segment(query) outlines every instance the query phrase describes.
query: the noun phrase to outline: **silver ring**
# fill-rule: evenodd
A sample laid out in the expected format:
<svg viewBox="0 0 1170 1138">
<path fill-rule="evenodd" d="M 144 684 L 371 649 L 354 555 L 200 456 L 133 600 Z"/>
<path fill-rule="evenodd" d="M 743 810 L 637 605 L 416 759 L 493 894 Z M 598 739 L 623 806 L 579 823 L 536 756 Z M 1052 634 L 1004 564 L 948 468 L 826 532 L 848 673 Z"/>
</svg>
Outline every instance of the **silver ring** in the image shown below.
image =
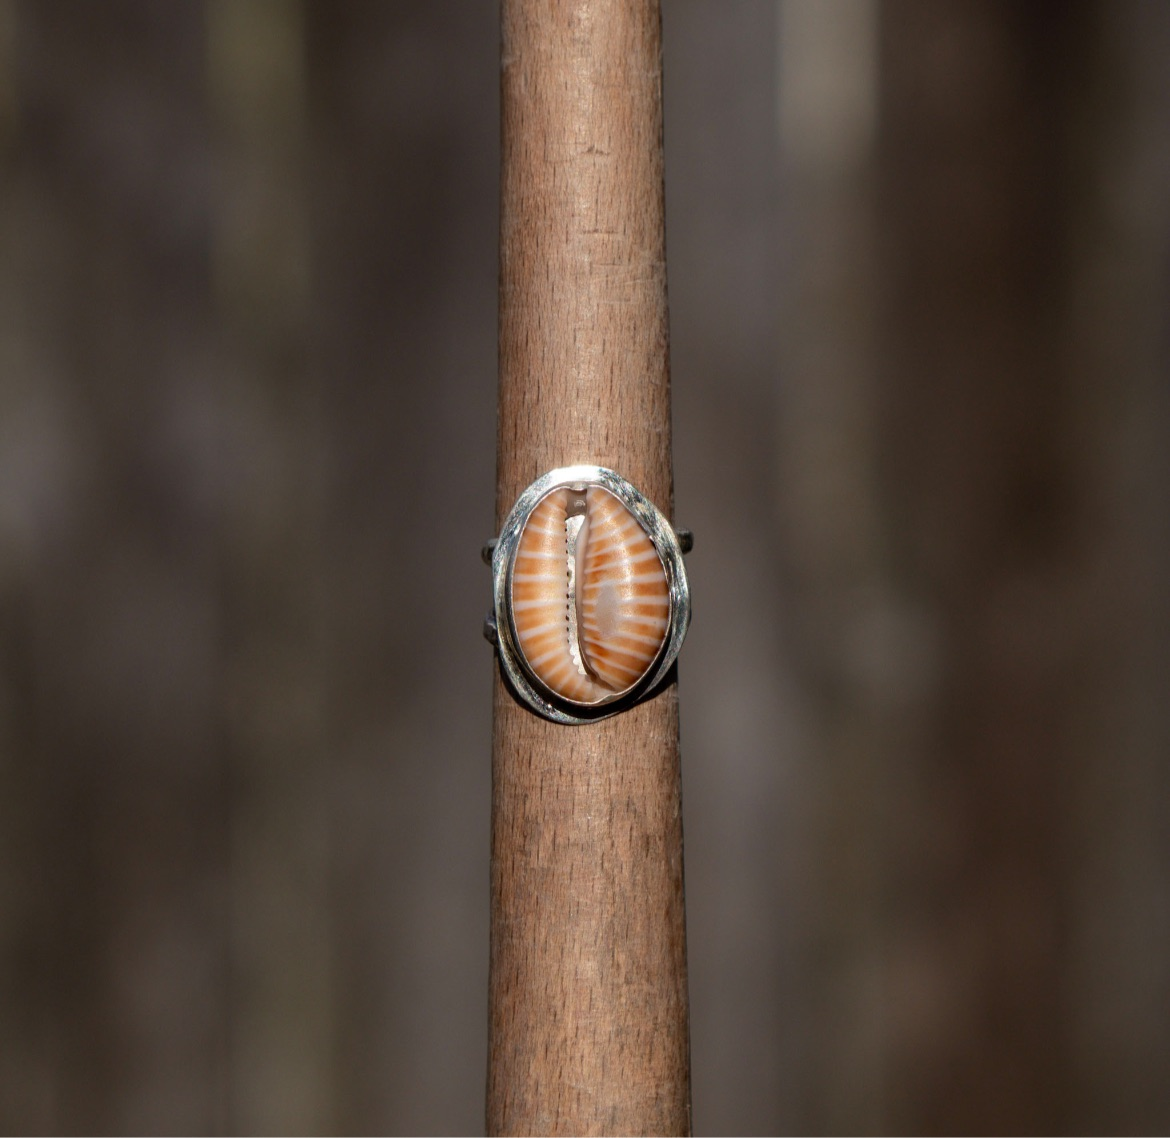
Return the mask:
<svg viewBox="0 0 1170 1138">
<path fill-rule="evenodd" d="M 594 465 L 576 465 L 548 471 L 522 492 L 497 538 L 482 551 L 493 572 L 494 609 L 485 622 L 484 635 L 496 645 L 503 672 L 515 694 L 535 713 L 560 724 L 583 725 L 617 714 L 654 691 L 674 664 L 691 620 L 690 597 L 683 556 L 693 545 L 689 531 L 675 531 L 661 511 L 629 482 L 610 469 Z"/>
</svg>

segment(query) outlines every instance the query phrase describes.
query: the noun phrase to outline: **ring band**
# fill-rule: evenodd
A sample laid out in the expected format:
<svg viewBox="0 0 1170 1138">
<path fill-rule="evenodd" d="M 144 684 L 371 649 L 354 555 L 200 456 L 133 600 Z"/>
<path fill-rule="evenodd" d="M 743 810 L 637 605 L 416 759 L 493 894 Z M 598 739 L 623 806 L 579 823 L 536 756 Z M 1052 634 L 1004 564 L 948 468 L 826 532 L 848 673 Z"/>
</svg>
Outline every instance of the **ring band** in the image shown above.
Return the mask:
<svg viewBox="0 0 1170 1138">
<path fill-rule="evenodd" d="M 575 725 L 594 722 L 623 711 L 656 689 L 676 660 L 691 619 L 690 596 L 683 556 L 694 542 L 689 531 L 675 531 L 661 511 L 624 478 L 603 466 L 577 465 L 548 471 L 523 491 L 507 518 L 498 538 L 483 548 L 493 574 L 494 609 L 485 622 L 485 636 L 496 645 L 504 676 L 515 694 L 534 712 L 557 723 Z"/>
</svg>

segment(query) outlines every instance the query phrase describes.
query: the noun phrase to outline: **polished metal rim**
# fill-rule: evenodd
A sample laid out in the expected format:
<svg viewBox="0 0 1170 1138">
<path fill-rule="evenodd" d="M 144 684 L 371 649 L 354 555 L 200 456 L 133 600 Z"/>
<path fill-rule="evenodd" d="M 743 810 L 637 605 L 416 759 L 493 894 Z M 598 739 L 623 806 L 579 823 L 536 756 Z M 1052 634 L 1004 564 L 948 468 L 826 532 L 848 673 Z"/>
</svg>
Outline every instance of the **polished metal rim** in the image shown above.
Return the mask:
<svg viewBox="0 0 1170 1138">
<path fill-rule="evenodd" d="M 605 467 L 584 464 L 554 469 L 541 476 L 523 491 L 508 516 L 498 538 L 484 547 L 485 560 L 489 558 L 493 576 L 494 608 L 485 625 L 485 635 L 496 644 L 501 667 L 514 693 L 534 712 L 559 724 L 580 725 L 599 721 L 627 709 L 658 687 L 678 656 L 690 622 L 690 595 L 683 557 L 692 544 L 689 531 L 676 531 L 661 511 L 622 476 Z M 644 676 L 628 690 L 603 703 L 592 705 L 573 702 L 549 690 L 531 671 L 518 647 L 511 611 L 511 572 L 521 534 L 533 510 L 550 492 L 563 487 L 582 491 L 592 484 L 614 495 L 641 523 L 660 557 L 667 578 L 670 604 L 667 632 L 658 655 Z"/>
</svg>

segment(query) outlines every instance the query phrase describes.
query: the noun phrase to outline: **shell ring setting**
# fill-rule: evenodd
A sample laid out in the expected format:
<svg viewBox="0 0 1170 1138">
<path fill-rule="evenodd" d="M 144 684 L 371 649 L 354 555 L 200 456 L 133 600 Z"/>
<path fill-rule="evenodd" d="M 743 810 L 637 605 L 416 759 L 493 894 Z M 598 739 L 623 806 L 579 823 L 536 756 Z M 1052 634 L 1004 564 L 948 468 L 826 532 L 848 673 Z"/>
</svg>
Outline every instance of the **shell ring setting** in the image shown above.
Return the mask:
<svg viewBox="0 0 1170 1138">
<path fill-rule="evenodd" d="M 485 622 L 484 634 L 496 647 L 505 680 L 519 699 L 538 715 L 561 724 L 582 725 L 613 716 L 654 692 L 674 664 L 690 623 L 690 594 L 683 558 L 694 542 L 689 530 L 676 531 L 660 510 L 625 479 L 610 469 L 593 465 L 576 465 L 550 470 L 524 490 L 505 521 L 499 537 L 485 546 L 482 555 L 492 568 L 494 605 Z"/>
</svg>

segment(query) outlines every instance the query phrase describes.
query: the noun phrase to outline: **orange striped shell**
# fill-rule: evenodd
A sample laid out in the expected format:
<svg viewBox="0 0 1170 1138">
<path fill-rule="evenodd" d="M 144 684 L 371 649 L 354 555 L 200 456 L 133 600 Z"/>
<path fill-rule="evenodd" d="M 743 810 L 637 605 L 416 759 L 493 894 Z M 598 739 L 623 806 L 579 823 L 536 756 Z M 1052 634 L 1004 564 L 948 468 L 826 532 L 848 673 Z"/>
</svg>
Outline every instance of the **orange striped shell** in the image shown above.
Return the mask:
<svg viewBox="0 0 1170 1138">
<path fill-rule="evenodd" d="M 666 636 L 670 613 L 669 586 L 660 556 L 638 520 L 612 493 L 591 485 L 582 491 L 563 486 L 548 493 L 532 511 L 520 536 L 511 575 L 512 621 L 519 649 L 530 672 L 551 692 L 569 701 L 586 705 L 605 703 L 631 689 L 646 674 L 658 656 Z"/>
</svg>

